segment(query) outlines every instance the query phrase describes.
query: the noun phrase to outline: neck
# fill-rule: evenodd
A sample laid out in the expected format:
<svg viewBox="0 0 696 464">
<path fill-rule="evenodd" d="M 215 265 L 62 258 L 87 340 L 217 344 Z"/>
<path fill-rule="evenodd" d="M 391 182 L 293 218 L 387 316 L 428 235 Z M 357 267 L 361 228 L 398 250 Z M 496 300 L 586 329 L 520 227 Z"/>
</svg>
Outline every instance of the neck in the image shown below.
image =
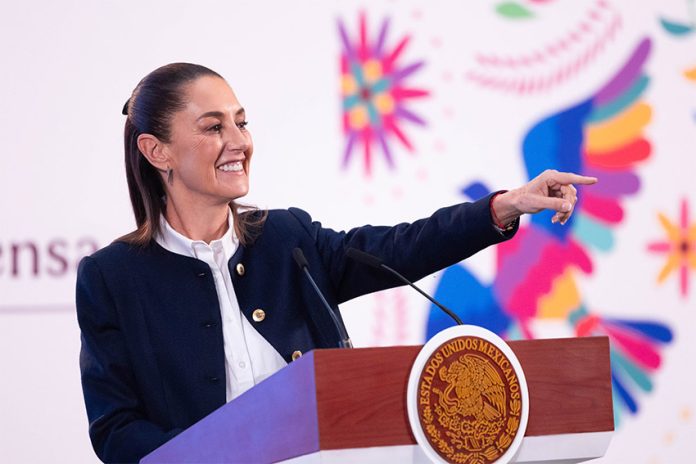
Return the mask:
<svg viewBox="0 0 696 464">
<path fill-rule="evenodd" d="M 209 243 L 222 237 L 228 231 L 228 223 L 229 205 L 225 204 L 190 207 L 179 204 L 171 198 L 168 197 L 165 217 L 172 228 L 181 234 L 192 240 L 199 240 Z"/>
</svg>

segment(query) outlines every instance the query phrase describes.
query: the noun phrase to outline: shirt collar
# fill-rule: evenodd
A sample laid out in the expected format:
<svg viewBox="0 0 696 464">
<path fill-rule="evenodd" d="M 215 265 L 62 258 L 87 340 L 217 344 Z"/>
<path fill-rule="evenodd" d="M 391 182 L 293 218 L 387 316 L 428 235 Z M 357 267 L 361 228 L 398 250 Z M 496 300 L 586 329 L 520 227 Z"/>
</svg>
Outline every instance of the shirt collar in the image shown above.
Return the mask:
<svg viewBox="0 0 696 464">
<path fill-rule="evenodd" d="M 197 258 L 196 248 L 209 248 L 215 250 L 221 247 L 226 257 L 232 257 L 238 246 L 238 240 L 234 230 L 234 220 L 231 210 L 229 210 L 228 217 L 228 229 L 223 236 L 219 239 L 212 241 L 208 244 L 200 240 L 193 240 L 174 230 L 163 215 L 160 216 L 160 231 L 156 238 L 157 243 L 168 251 L 181 255 Z"/>
</svg>

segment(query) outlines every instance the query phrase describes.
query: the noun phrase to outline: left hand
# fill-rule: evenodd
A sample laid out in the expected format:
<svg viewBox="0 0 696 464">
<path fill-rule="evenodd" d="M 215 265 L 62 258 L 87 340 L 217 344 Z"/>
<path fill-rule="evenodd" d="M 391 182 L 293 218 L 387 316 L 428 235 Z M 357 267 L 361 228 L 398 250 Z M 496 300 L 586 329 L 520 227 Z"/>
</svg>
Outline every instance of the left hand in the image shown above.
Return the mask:
<svg viewBox="0 0 696 464">
<path fill-rule="evenodd" d="M 506 192 L 495 197 L 492 206 L 496 217 L 504 224 L 509 224 L 522 214 L 529 213 L 533 214 L 548 209 L 556 210 L 555 214 L 551 222 L 565 224 L 572 214 L 575 205 L 577 201 L 577 190 L 572 184 L 589 185 L 597 183 L 597 178 L 578 175 L 573 173 L 559 172 L 555 170 L 546 170 L 522 187 Z"/>
</svg>

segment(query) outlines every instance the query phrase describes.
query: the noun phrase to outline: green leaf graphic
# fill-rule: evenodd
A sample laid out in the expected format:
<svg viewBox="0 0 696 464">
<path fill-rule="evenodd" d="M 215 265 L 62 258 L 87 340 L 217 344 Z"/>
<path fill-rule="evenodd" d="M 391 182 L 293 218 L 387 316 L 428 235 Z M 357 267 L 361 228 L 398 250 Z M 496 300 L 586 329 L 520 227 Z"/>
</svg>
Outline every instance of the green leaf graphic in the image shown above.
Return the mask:
<svg viewBox="0 0 696 464">
<path fill-rule="evenodd" d="M 507 2 L 496 5 L 496 12 L 505 17 L 513 19 L 524 19 L 533 17 L 532 12 L 520 5 L 516 3 L 512 2 Z"/>
</svg>

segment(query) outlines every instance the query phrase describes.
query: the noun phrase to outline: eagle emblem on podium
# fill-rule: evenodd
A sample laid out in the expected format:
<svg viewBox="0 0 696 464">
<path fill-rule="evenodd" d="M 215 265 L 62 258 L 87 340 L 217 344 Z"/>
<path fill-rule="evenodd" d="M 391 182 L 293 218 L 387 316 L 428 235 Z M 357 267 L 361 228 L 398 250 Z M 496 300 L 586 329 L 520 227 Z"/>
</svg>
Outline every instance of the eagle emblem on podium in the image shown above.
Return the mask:
<svg viewBox="0 0 696 464">
<path fill-rule="evenodd" d="M 447 386 L 443 392 L 438 389 L 433 391 L 439 396 L 439 404 L 445 414 L 452 416 L 456 414 L 468 417 L 473 417 L 476 422 L 492 422 L 499 421 L 505 413 L 505 396 L 504 385 L 501 377 L 486 360 L 475 354 L 467 354 L 462 356 L 448 367 L 444 366 L 440 369 L 439 374 L 440 379 L 447 382 Z"/>
<path fill-rule="evenodd" d="M 431 355 L 421 376 L 419 389 L 420 397 L 419 405 L 422 426 L 432 446 L 445 461 L 467 464 L 484 464 L 495 462 L 508 450 L 520 428 L 522 404 L 518 377 L 509 360 L 496 346 L 479 337 L 462 337 L 442 345 Z"/>
</svg>

